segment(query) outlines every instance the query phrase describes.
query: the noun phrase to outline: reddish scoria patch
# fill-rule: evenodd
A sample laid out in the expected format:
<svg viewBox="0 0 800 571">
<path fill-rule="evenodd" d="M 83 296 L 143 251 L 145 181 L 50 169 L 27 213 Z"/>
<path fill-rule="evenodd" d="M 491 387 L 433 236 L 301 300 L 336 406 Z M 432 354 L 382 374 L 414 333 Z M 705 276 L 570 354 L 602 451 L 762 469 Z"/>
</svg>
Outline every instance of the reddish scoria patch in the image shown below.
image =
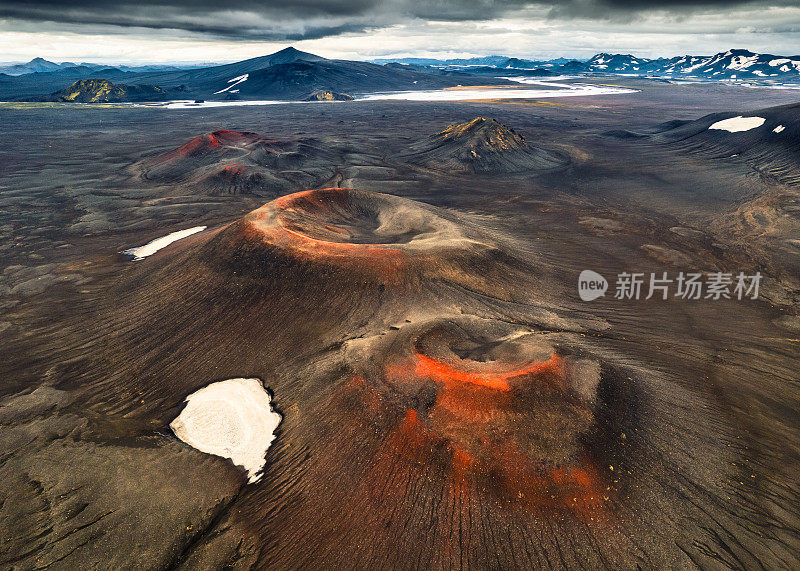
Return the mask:
<svg viewBox="0 0 800 571">
<path fill-rule="evenodd" d="M 228 175 L 240 175 L 244 170 L 244 166 L 239 164 L 234 163 L 228 165 L 223 168 L 220 172 Z"/>
<path fill-rule="evenodd" d="M 522 450 L 513 436 L 514 424 L 506 427 L 512 432 L 498 431 L 496 424 L 506 425 L 502 417 L 511 410 L 514 396 L 512 380 L 532 376 L 527 382 L 549 382 L 560 388 L 566 384 L 563 358 L 555 353 L 547 360 L 535 362 L 520 368 L 501 371 L 469 371 L 415 352 L 411 363 L 388 365 L 386 369 L 387 379 L 397 382 L 413 377 L 428 378 L 442 385 L 435 402 L 423 420 L 415 409 L 408 409 L 389 440 L 396 451 L 418 463 L 430 462 L 437 450 L 447 450 L 450 456 L 453 494 L 469 493 L 471 480 L 478 481 L 490 474 L 501 491 L 501 496 L 508 504 L 529 510 L 550 509 L 568 509 L 574 513 L 597 519 L 598 512 L 607 498 L 606 483 L 587 454 L 579 464 L 547 468 L 537 464 L 537 459 Z"/>
<path fill-rule="evenodd" d="M 486 442 L 479 457 L 469 452 L 463 445 L 438 435 L 436 429 L 428 425 L 415 409 L 408 409 L 386 442 L 397 453 L 420 466 L 435 461 L 435 455 L 445 453 L 450 458 L 451 493 L 469 495 L 476 492 L 473 483 L 484 489 L 487 483 L 479 484 L 488 476 L 500 497 L 509 508 L 520 508 L 530 511 L 566 509 L 582 517 L 591 517 L 598 522 L 603 516 L 602 509 L 610 493 L 601 472 L 587 456 L 579 465 L 565 465 L 547 469 L 535 466 L 535 459 L 521 451 L 517 443 L 510 439 L 503 442 Z"/>
<path fill-rule="evenodd" d="M 250 132 L 243 132 L 228 130 L 217 130 L 213 132 L 198 136 L 183 145 L 161 157 L 157 161 L 165 161 L 194 156 L 201 153 L 211 151 L 219 151 L 230 145 L 254 143 L 260 141 L 264 141 L 266 146 L 267 141 L 257 134 Z"/>
<path fill-rule="evenodd" d="M 213 133 L 198 136 L 181 146 L 156 160 L 161 162 L 194 156 L 203 152 L 212 150 L 221 147 L 219 140 Z"/>
</svg>

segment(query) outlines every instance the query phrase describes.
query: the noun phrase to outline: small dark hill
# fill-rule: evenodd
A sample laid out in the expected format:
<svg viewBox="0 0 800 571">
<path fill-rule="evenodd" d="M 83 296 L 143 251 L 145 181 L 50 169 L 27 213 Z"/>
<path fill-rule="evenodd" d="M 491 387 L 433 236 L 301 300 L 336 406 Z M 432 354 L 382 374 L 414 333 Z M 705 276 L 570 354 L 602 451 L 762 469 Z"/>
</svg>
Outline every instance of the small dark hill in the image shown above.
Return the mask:
<svg viewBox="0 0 800 571">
<path fill-rule="evenodd" d="M 563 166 L 568 162 L 566 158 L 555 152 L 530 146 L 522 136 L 493 119 L 478 117 L 471 121 L 456 125 L 452 125 L 425 140 L 416 143 L 407 157 L 411 163 L 458 172 L 489 173 L 510 173 L 549 170 Z"/>
<path fill-rule="evenodd" d="M 303 99 L 305 101 L 350 101 L 354 99 L 354 96 L 330 90 L 319 89 L 321 90 L 316 90 Z"/>
<path fill-rule="evenodd" d="M 43 101 L 66 102 L 97 103 L 127 102 L 138 101 L 162 101 L 168 98 L 167 92 L 162 88 L 151 85 L 134 85 L 116 84 L 104 79 L 87 79 L 77 81 L 65 89 L 61 90 L 39 99 Z"/>
</svg>

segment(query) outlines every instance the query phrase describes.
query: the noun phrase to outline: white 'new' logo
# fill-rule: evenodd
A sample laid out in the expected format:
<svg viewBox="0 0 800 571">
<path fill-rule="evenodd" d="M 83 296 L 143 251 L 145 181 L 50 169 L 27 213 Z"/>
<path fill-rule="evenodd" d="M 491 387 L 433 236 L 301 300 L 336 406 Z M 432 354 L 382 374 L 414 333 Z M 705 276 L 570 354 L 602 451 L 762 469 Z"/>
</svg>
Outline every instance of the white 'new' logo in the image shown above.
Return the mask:
<svg viewBox="0 0 800 571">
<path fill-rule="evenodd" d="M 603 276 L 591 270 L 583 270 L 580 274 L 578 282 L 578 289 L 581 300 L 586 301 L 591 301 L 604 295 L 608 288 L 608 282 Z"/>
</svg>

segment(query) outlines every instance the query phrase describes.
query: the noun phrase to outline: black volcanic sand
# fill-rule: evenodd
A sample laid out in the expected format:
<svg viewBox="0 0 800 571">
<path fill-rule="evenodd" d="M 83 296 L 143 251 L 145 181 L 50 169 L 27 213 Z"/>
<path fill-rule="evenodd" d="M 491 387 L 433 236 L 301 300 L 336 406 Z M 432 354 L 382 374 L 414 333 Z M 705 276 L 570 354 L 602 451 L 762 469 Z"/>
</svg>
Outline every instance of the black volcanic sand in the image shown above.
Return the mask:
<svg viewBox="0 0 800 571">
<path fill-rule="evenodd" d="M 668 133 L 712 113 L 738 114 L 795 101 L 789 91 L 621 80 L 642 90 L 633 95 L 494 103 L 346 103 L 191 110 L 50 108 L 0 108 L 6 143 L 0 149 L 0 227 L 4 268 L 0 277 L 0 399 L 2 567 L 285 568 L 796 567 L 800 561 L 799 505 L 798 269 L 791 153 L 781 155 L 778 170 L 771 174 L 762 149 L 743 157 L 723 155 L 724 131 L 690 144 Z M 168 428 L 187 395 L 209 383 L 235 377 L 260 377 L 283 416 L 260 482 L 247 485 L 244 470 L 178 442 Z M 590 303 L 579 301 L 575 284 L 582 269 L 594 269 L 613 281 L 619 272 L 760 271 L 765 275 L 761 300 L 615 300 L 610 293 Z M 532 147 L 566 159 L 555 169 L 502 169 L 502 156 L 489 175 L 407 159 L 433 135 L 481 115 L 513 128 Z M 118 252 L 176 230 L 202 225 L 210 227 L 136 263 Z M 237 181 L 213 178 L 236 160 L 248 176 Z M 199 136 L 189 153 L 174 152 Z"/>
</svg>

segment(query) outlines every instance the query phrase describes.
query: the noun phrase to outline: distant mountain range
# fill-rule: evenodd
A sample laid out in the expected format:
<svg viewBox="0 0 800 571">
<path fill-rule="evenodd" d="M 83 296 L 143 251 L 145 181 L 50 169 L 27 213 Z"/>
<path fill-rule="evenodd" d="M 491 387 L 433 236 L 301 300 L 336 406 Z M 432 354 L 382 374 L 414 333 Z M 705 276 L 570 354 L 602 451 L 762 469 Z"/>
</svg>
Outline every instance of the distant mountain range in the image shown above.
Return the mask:
<svg viewBox="0 0 800 571">
<path fill-rule="evenodd" d="M 781 56 L 753 53 L 746 50 L 731 50 L 710 56 L 691 56 L 651 59 L 625 54 L 600 53 L 586 61 L 560 59 L 541 61 L 495 56 L 478 58 L 441 60 L 417 58 L 372 62 L 328 59 L 291 48 L 287 48 L 276 53 L 229 64 L 190 68 L 172 68 L 168 66 L 108 67 L 91 64 L 54 63 L 41 58 L 0 68 L 0 100 L 42 100 L 63 101 L 67 89 L 84 80 L 102 80 L 117 87 L 113 92 L 132 102 L 145 93 L 167 99 L 241 100 L 303 100 L 317 92 L 338 94 L 343 98 L 378 92 L 435 89 L 464 85 L 484 85 L 488 75 L 493 83 L 510 83 L 504 76 L 546 77 L 556 75 L 614 75 L 711 80 L 742 80 L 781 83 L 800 83 L 800 56 Z"/>
<path fill-rule="evenodd" d="M 89 63 L 81 63 L 65 62 L 57 63 L 38 57 L 26 63 L 4 65 L 0 65 L 0 74 L 15 76 L 23 75 L 33 73 L 46 73 L 73 68 L 81 68 L 95 70 L 101 70 L 111 68 L 117 69 L 123 71 L 143 72 L 148 71 L 163 71 L 184 69 L 188 67 L 200 67 L 198 66 L 156 65 L 128 66 L 130 65 L 113 65 L 113 66 Z"/>
<path fill-rule="evenodd" d="M 750 79 L 773 80 L 783 82 L 800 82 L 800 56 L 782 56 L 754 53 L 747 50 L 730 50 L 710 56 L 681 56 L 670 58 L 647 59 L 627 54 L 600 53 L 585 61 L 560 59 L 548 60 L 531 60 L 498 56 L 464 59 L 447 59 L 441 60 L 418 58 L 404 58 L 389 60 L 373 60 L 382 63 L 391 62 L 450 70 L 458 69 L 474 73 L 541 69 L 556 73 L 568 73 L 619 74 L 676 78 L 693 78 L 717 80 L 728 79 Z"/>
<path fill-rule="evenodd" d="M 362 61 L 332 60 L 291 48 L 287 48 L 273 54 L 230 64 L 191 69 L 131 72 L 112 67 L 103 69 L 88 68 L 84 66 L 67 67 L 47 72 L 35 72 L 16 76 L 0 75 L 0 100 L 39 100 L 51 94 L 56 101 L 63 96 L 60 92 L 80 79 L 103 79 L 119 86 L 148 86 L 161 89 L 176 99 L 228 100 L 232 99 L 253 100 L 301 100 L 320 90 L 349 95 L 355 95 L 386 91 L 438 89 L 460 85 L 478 85 L 486 80 L 472 74 L 427 68 L 423 71 L 394 66 L 385 66 Z M 500 79 L 497 83 L 511 83 Z"/>
<path fill-rule="evenodd" d="M 444 66 L 459 67 L 478 67 L 489 66 L 499 68 L 518 68 L 523 69 L 541 67 L 547 64 L 556 65 L 561 65 L 573 60 L 565 58 L 560 58 L 549 60 L 532 60 L 502 56 L 493 55 L 481 57 L 453 59 L 413 58 L 384 58 L 369 60 L 374 63 L 383 64 L 395 63 L 420 66 L 431 66 L 440 67 Z"/>
<path fill-rule="evenodd" d="M 776 79 L 782 81 L 797 81 L 800 77 L 800 56 L 779 56 L 768 54 L 758 54 L 745 50 L 730 50 L 710 56 L 687 56 L 655 59 L 637 58 L 630 55 L 608 54 L 598 54 L 586 63 L 587 71 L 641 75 L 659 75 L 671 77 L 693 77 L 709 79 Z"/>
</svg>

